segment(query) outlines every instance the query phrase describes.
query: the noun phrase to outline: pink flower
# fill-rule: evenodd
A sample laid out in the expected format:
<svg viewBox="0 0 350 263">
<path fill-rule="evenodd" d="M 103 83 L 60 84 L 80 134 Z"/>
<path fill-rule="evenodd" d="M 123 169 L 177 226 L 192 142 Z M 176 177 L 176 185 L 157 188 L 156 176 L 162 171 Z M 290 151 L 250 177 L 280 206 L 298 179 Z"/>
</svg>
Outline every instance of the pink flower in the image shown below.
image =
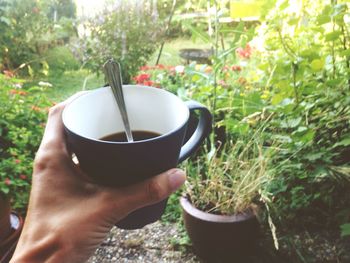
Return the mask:
<svg viewBox="0 0 350 263">
<path fill-rule="evenodd" d="M 4 181 L 4 182 L 6 185 L 10 185 L 11 184 L 11 180 L 8 178 L 7 177 Z"/>
<path fill-rule="evenodd" d="M 22 174 L 18 176 L 21 178 L 19 179 L 26 180 L 27 178 L 27 176 L 23 174 Z"/>
<path fill-rule="evenodd" d="M 17 164 L 21 163 L 21 160 L 17 159 L 15 159 L 15 163 Z"/>
</svg>

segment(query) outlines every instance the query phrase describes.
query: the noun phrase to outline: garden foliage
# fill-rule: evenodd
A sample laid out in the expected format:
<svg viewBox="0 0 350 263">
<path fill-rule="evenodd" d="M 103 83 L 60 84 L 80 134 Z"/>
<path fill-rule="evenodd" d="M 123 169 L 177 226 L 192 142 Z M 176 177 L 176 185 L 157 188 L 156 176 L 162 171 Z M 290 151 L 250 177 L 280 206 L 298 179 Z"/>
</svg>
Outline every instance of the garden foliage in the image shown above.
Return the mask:
<svg viewBox="0 0 350 263">
<path fill-rule="evenodd" d="M 22 88 L 23 80 L 13 78 L 11 79 L 0 74 L 0 149 L 0 191 L 8 195 L 12 202 L 13 208 L 20 212 L 25 212 L 27 205 L 32 172 L 32 165 L 35 155 L 40 143 L 45 125 L 48 109 L 52 104 L 46 97 L 44 91 L 45 87 L 34 86 L 27 90 Z"/>
<path fill-rule="evenodd" d="M 262 122 L 267 122 L 261 139 L 265 142 L 265 146 L 278 145 L 278 150 L 272 157 L 272 164 L 268 171 L 273 175 L 263 188 L 269 192 L 264 201 L 270 200 L 271 212 L 278 224 L 295 226 L 296 219 L 299 223 L 298 227 L 338 227 L 350 221 L 350 165 L 350 52 L 350 34 L 349 11 L 347 3 L 321 1 L 302 1 L 300 7 L 293 1 L 282 1 L 266 14 L 265 20 L 257 27 L 248 27 L 243 23 L 237 24 L 235 29 L 228 30 L 227 26 L 217 25 L 218 34 L 213 38 L 195 28 L 194 34 L 207 41 L 214 47 L 213 65 L 198 65 L 194 63 L 186 66 L 180 74 L 175 75 L 170 69 L 143 71 L 154 84 L 166 88 L 184 98 L 198 100 L 210 107 L 215 119 L 214 140 L 222 143 L 239 140 L 254 133 L 260 127 Z M 221 46 L 218 36 L 224 34 L 229 46 Z M 193 168 L 193 176 L 198 176 Z"/>
</svg>

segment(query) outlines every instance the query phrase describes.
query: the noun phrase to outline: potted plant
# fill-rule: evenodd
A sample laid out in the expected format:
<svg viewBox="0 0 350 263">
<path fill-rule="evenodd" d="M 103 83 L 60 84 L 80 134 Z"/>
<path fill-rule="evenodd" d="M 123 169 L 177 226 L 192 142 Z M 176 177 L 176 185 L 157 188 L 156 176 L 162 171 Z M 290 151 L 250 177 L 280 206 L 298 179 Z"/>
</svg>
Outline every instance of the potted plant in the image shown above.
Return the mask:
<svg viewBox="0 0 350 263">
<path fill-rule="evenodd" d="M 259 194 L 268 177 L 267 168 L 268 160 L 266 152 L 259 141 L 254 138 L 247 142 L 243 140 L 228 143 L 211 157 L 204 163 L 204 167 L 189 164 L 190 174 L 196 171 L 197 176 L 189 176 L 184 196 L 180 199 L 186 230 L 192 242 L 195 253 L 203 259 L 218 262 L 232 262 L 245 257 L 256 247 L 260 232 L 260 226 L 257 217 Z M 203 160 L 197 163 L 203 165 Z"/>
<path fill-rule="evenodd" d="M 8 262 L 11 257 L 13 253 L 21 232 L 23 224 L 23 219 L 16 213 L 11 210 L 10 200 L 5 194 L 0 191 L 0 262 Z"/>
</svg>

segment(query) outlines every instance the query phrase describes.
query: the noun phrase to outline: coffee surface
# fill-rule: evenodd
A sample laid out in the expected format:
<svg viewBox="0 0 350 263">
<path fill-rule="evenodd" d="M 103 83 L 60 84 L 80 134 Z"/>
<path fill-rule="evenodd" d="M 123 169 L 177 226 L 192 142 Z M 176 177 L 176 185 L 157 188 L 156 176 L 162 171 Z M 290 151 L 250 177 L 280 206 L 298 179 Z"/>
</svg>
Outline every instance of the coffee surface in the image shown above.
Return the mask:
<svg viewBox="0 0 350 263">
<path fill-rule="evenodd" d="M 132 133 L 134 141 L 138 141 L 145 140 L 160 136 L 161 134 L 149 131 L 143 131 L 135 130 L 137 131 L 132 131 Z M 127 142 L 127 138 L 125 132 L 117 132 L 119 133 L 114 133 L 101 138 L 99 139 L 105 141 L 118 142 Z"/>
</svg>

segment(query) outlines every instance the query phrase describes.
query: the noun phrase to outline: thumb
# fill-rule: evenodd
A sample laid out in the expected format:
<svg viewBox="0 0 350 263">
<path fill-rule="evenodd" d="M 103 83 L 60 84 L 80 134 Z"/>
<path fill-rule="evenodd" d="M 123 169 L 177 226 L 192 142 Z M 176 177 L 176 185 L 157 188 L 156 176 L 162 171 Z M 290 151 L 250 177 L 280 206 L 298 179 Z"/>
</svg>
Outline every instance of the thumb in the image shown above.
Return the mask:
<svg viewBox="0 0 350 263">
<path fill-rule="evenodd" d="M 172 169 L 168 171 L 153 177 L 142 182 L 129 187 L 124 188 L 123 192 L 125 200 L 124 204 L 128 206 L 128 209 L 132 210 L 149 205 L 156 203 L 168 197 L 172 193 L 176 191 L 184 183 L 186 179 L 186 175 L 182 170 L 178 169 Z"/>
</svg>

